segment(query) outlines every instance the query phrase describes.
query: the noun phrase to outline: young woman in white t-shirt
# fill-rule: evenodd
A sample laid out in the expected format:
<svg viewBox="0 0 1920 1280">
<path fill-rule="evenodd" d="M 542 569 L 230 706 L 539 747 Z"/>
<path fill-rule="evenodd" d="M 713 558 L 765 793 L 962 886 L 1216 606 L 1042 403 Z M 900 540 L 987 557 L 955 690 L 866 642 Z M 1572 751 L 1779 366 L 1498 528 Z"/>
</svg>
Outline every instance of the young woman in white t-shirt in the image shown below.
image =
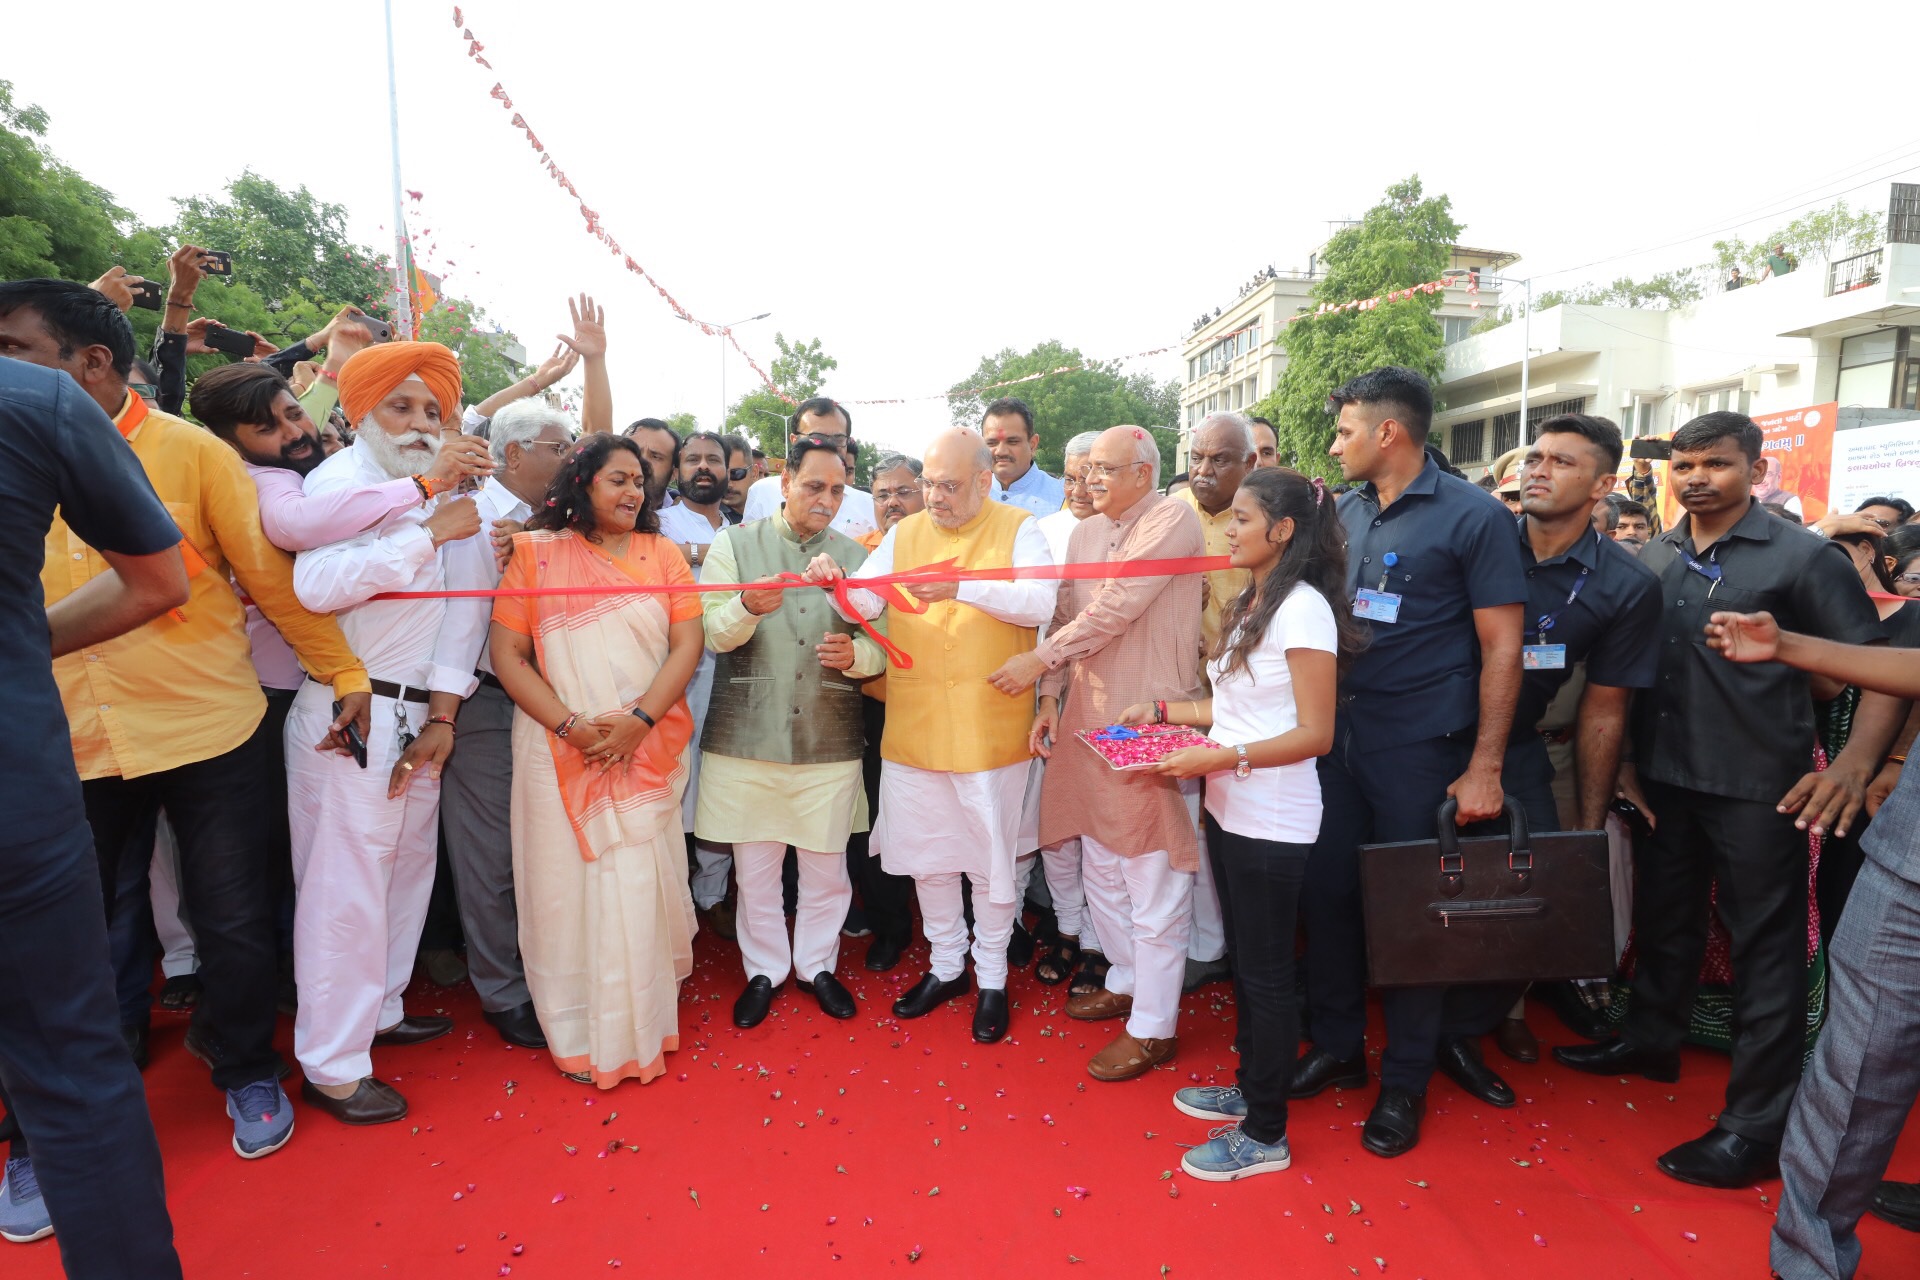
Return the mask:
<svg viewBox="0 0 1920 1280">
<path fill-rule="evenodd" d="M 1181 1088 L 1173 1101 L 1180 1112 L 1228 1124 L 1182 1159 L 1184 1171 L 1204 1180 L 1225 1181 L 1288 1168 L 1287 1105 L 1298 1048 L 1298 1018 L 1294 982 L 1296 913 L 1309 850 L 1320 830 L 1321 802 L 1315 759 L 1332 748 L 1339 661 L 1359 648 L 1363 634 L 1349 614 L 1330 603 L 1344 598 L 1345 554 L 1334 502 L 1322 483 L 1287 469 L 1267 468 L 1248 473 L 1235 495 L 1227 537 L 1233 566 L 1251 571 L 1251 584 L 1224 614 L 1219 642 L 1208 663 L 1212 699 L 1142 704 L 1127 709 L 1122 724 L 1170 723 L 1206 728 L 1222 748 L 1195 747 L 1173 753 L 1156 768 L 1178 778 L 1206 777 L 1206 842 L 1221 902 L 1235 977 L 1240 1062 L 1237 1086 Z"/>
</svg>

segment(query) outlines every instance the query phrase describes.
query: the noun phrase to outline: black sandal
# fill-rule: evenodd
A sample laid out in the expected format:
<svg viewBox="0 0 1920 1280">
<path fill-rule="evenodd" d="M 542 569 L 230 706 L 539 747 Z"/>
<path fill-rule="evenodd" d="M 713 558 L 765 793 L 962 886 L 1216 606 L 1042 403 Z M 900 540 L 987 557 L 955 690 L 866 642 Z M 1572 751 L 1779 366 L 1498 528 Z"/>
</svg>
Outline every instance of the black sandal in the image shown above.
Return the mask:
<svg viewBox="0 0 1920 1280">
<path fill-rule="evenodd" d="M 1100 951 L 1083 950 L 1070 989 L 1070 995 L 1089 995 L 1104 989 L 1104 980 L 1112 964 Z"/>
<path fill-rule="evenodd" d="M 1044 985 L 1053 986 L 1062 984 L 1072 977 L 1082 953 L 1078 939 L 1061 934 L 1054 937 L 1050 954 L 1043 956 L 1035 966 L 1035 977 Z"/>
<path fill-rule="evenodd" d="M 200 1001 L 203 991 L 203 983 L 197 974 L 180 975 L 166 979 L 158 995 L 158 1003 L 163 1010 L 179 1012 L 193 1009 Z"/>
</svg>

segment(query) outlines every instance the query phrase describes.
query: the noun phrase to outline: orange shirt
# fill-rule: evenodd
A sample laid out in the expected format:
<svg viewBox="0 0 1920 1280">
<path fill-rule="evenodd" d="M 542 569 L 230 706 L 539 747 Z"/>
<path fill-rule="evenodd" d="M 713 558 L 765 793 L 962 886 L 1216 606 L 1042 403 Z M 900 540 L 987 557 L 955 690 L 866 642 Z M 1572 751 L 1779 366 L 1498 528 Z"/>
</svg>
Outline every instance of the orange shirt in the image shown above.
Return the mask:
<svg viewBox="0 0 1920 1280">
<path fill-rule="evenodd" d="M 83 781 L 107 776 L 138 777 L 213 758 L 241 745 L 257 728 L 266 706 L 250 656 L 243 608 L 229 581 L 230 575 L 281 632 L 310 673 L 333 684 L 337 696 L 371 689 L 367 676 L 331 616 L 310 614 L 297 601 L 292 584 L 293 559 L 268 541 L 260 525 L 257 494 L 237 453 L 207 430 L 147 407 L 132 393 L 115 420 L 195 555 L 182 551 L 191 572 L 197 555 L 207 567 L 191 574 L 188 603 L 124 635 L 55 660 L 53 666 L 70 726 L 76 765 Z M 41 581 L 47 604 L 62 599 L 110 567 L 57 517 L 48 530 Z"/>
</svg>

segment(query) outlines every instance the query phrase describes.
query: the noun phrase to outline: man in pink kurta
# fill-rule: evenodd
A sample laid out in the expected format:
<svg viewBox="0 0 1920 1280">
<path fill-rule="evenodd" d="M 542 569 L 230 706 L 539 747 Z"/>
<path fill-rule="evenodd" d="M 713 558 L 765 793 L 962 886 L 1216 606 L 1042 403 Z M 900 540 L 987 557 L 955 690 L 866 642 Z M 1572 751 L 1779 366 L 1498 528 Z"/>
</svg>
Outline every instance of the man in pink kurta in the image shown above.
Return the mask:
<svg viewBox="0 0 1920 1280">
<path fill-rule="evenodd" d="M 1040 837 L 1043 846 L 1080 837 L 1088 908 L 1111 965 L 1103 990 L 1070 999 L 1066 1012 L 1082 1021 L 1126 1017 L 1124 1032 L 1090 1061 L 1089 1072 L 1103 1081 L 1131 1078 L 1172 1057 L 1191 918 L 1192 875 L 1199 858 L 1194 822 L 1176 781 L 1153 773 L 1113 771 L 1096 753 L 1072 737 L 1077 731 L 1111 725 L 1130 704 L 1203 697 L 1199 667 L 1202 577 L 1071 579 L 1063 583 L 1050 633 L 1033 652 L 1012 659 L 992 679 L 1003 689 L 1040 679 L 1040 710 L 1034 727 L 1035 751 L 1050 758 L 1041 794 Z M 1088 483 L 1096 513 L 1075 527 L 1068 542 L 1067 562 L 1109 562 L 1205 556 L 1203 530 L 1191 507 L 1156 494 L 1158 449 L 1145 429 L 1124 425 L 1103 433 L 1090 454 Z"/>
</svg>

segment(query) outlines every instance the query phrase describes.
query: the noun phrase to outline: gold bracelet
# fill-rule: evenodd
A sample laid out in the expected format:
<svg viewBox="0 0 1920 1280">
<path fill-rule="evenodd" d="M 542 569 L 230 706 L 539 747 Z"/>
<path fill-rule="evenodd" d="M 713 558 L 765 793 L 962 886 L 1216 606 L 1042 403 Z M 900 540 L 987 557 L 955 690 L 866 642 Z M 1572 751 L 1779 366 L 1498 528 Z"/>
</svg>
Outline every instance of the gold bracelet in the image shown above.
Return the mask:
<svg viewBox="0 0 1920 1280">
<path fill-rule="evenodd" d="M 1898 754 L 1890 754 L 1886 757 L 1887 761 L 1904 765 L 1907 759 L 1907 755 L 1903 752 Z"/>
</svg>

